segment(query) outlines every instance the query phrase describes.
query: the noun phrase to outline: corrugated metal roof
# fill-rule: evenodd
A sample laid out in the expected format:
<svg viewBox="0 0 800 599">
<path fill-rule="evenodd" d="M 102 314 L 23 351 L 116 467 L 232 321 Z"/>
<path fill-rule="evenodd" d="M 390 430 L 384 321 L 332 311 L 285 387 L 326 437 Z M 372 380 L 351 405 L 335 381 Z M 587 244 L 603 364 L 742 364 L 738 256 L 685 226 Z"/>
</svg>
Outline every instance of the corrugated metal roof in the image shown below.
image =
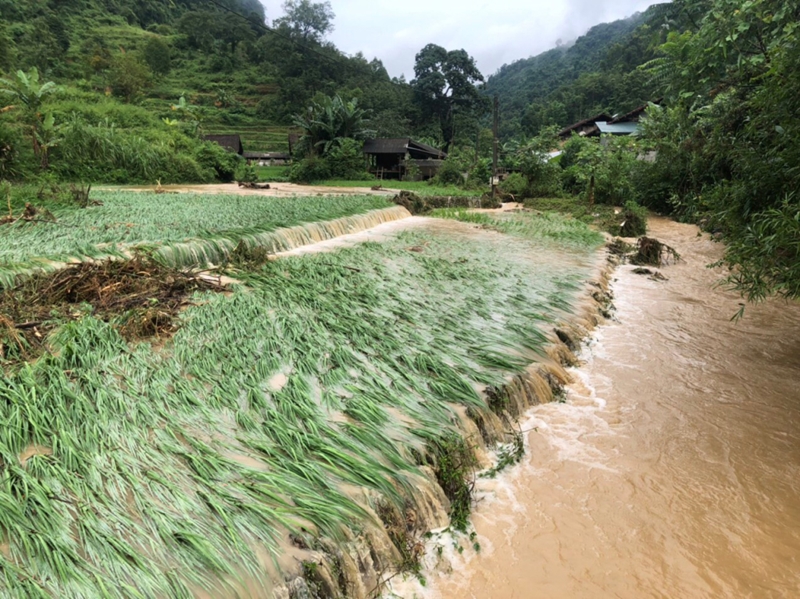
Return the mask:
<svg viewBox="0 0 800 599">
<path fill-rule="evenodd" d="M 614 124 L 606 122 L 598 121 L 596 124 L 601 133 L 615 135 L 634 135 L 638 133 L 639 128 L 638 123 L 630 122 L 618 123 Z"/>
<path fill-rule="evenodd" d="M 567 127 L 561 130 L 558 134 L 560 136 L 564 136 L 570 133 L 575 130 L 587 125 L 589 125 L 598 121 L 609 121 L 613 118 L 606 113 L 601 113 L 593 117 L 585 119 Z"/>
<path fill-rule="evenodd" d="M 288 160 L 292 157 L 287 153 L 273 152 L 244 152 L 243 157 L 250 159 L 259 159 L 284 160 Z"/>
<path fill-rule="evenodd" d="M 413 140 L 409 140 L 409 145 L 412 149 L 416 149 L 434 156 L 438 159 L 443 159 L 448 156 L 441 150 L 432 146 L 419 142 Z"/>
<path fill-rule="evenodd" d="M 383 154 L 404 154 L 409 150 L 414 152 L 423 154 L 435 159 L 443 159 L 447 157 L 447 154 L 436 148 L 420 142 L 417 142 L 410 138 L 382 138 L 364 141 L 364 153 L 374 155 Z"/>
</svg>

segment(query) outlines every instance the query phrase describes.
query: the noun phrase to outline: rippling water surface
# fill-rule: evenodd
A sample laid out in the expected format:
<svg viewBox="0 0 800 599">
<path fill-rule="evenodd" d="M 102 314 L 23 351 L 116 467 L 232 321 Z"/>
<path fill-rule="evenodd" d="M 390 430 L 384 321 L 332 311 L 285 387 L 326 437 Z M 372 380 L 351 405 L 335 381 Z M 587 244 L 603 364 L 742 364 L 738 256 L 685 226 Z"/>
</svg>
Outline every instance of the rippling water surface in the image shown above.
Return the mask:
<svg viewBox="0 0 800 599">
<path fill-rule="evenodd" d="M 481 482 L 481 500 L 474 520 L 483 551 L 456 557 L 452 572 L 432 575 L 427 587 L 400 596 L 423 595 L 445 599 L 624 598 L 800 598 L 800 305 L 776 301 L 749 308 L 745 319 L 737 324 L 729 319 L 738 309 L 738 297 L 713 286 L 721 274 L 705 266 L 719 258 L 722 248 L 690 226 L 657 219 L 651 234 L 677 248 L 685 261 L 662 270 L 670 281 L 653 281 L 622 266 L 614 282 L 618 321 L 602 326 L 583 353 L 584 365 L 574 371 L 576 382 L 570 389 L 568 403 L 536 407 L 527 422 L 529 451 L 524 463 L 499 481 Z"/>
</svg>

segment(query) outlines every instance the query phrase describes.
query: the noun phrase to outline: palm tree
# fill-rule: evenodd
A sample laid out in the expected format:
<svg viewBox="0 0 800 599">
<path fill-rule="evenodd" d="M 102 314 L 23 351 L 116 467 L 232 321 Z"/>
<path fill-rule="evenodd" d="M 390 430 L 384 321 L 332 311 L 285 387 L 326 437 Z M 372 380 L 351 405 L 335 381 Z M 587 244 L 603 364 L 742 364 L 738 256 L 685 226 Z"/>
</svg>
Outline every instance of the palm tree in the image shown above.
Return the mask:
<svg viewBox="0 0 800 599">
<path fill-rule="evenodd" d="M 312 103 L 306 114 L 296 115 L 293 120 L 295 126 L 300 128 L 305 132 L 300 146 L 308 153 L 320 150 L 322 155 L 327 154 L 331 148 L 343 139 L 365 140 L 374 135 L 374 131 L 367 129 L 365 125 L 369 112 L 359 107 L 357 99 L 345 101 L 338 94 Z"/>
<path fill-rule="evenodd" d="M 49 140 L 42 147 L 42 140 L 52 139 L 53 123 L 52 116 L 44 117 L 41 113 L 41 109 L 46 97 L 60 91 L 59 87 L 52 81 L 41 83 L 38 70 L 34 67 L 27 73 L 21 70 L 17 71 L 15 78 L 8 79 L 0 78 L 0 96 L 10 97 L 12 104 L 6 109 L 12 109 L 16 106 L 22 107 L 24 114 L 24 120 L 30 128 L 30 134 L 35 154 L 41 159 L 43 168 L 47 168 L 47 155 Z"/>
</svg>

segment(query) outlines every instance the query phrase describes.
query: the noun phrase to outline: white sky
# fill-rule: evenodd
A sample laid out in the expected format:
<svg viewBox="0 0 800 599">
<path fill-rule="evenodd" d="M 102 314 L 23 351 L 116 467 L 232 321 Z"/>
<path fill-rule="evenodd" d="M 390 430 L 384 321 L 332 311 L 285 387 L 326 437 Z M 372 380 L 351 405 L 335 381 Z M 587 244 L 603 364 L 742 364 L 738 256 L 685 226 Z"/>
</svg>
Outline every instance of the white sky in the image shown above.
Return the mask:
<svg viewBox="0 0 800 599">
<path fill-rule="evenodd" d="M 556 46 L 557 40 L 570 41 L 584 33 L 593 25 L 626 17 L 655 3 L 649 0 L 458 0 L 331 0 L 336 15 L 334 31 L 329 37 L 339 49 L 350 55 L 362 51 L 369 60 L 376 57 L 382 60 L 391 76 L 405 75 L 408 80 L 412 79 L 415 54 L 429 43 L 435 43 L 450 50 L 463 48 L 476 58 L 479 68 L 487 78 L 504 64 L 538 54 Z M 269 22 L 281 15 L 283 0 L 260 0 L 265 5 Z"/>
</svg>

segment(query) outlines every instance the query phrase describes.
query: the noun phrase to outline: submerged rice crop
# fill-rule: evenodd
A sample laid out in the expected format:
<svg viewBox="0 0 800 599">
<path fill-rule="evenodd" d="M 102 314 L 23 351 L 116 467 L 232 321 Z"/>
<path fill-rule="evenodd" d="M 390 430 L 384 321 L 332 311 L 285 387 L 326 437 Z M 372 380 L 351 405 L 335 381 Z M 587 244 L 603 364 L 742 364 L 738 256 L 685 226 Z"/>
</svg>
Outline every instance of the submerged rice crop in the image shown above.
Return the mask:
<svg viewBox="0 0 800 599">
<path fill-rule="evenodd" d="M 539 213 L 522 216 L 518 214 L 486 213 L 471 211 L 464 208 L 444 208 L 435 210 L 429 216 L 456 220 L 476 224 L 508 234 L 522 237 L 556 241 L 560 244 L 566 244 L 576 246 L 588 246 L 601 244 L 604 239 L 602 234 L 589 228 L 580 221 L 554 213 Z"/>
<path fill-rule="evenodd" d="M 254 195 L 166 194 L 127 192 L 94 192 L 91 197 L 102 204 L 85 208 L 51 208 L 58 221 L 54 223 L 21 223 L 0 228 L 0 271 L 11 270 L 20 265 L 43 263 L 42 259 L 61 260 L 76 257 L 89 257 L 118 254 L 121 246 L 153 245 L 197 239 L 233 239 L 306 223 L 331 220 L 392 206 L 385 198 L 367 195 L 344 197 L 336 196 L 296 198 L 259 197 Z"/>
<path fill-rule="evenodd" d="M 345 489 L 364 486 L 399 504 L 421 475 L 419 460 L 426 447 L 457 427 L 456 405 L 487 409 L 477 387 L 500 384 L 542 350 L 545 330 L 570 303 L 590 267 L 592 243 L 560 254 L 542 243 L 533 226 L 519 227 L 527 232 L 518 236 L 421 231 L 407 232 L 384 244 L 368 243 L 331 253 L 286 258 L 235 276 L 247 285 L 230 295 L 198 294 L 171 343 L 157 352 L 150 344 L 128 345 L 110 325 L 90 316 L 67 324 L 49 337 L 50 354 L 16 372 L 0 375 L 0 595 L 19 597 L 191 597 L 198 588 L 217 589 L 241 577 L 268 582 L 256 548 L 265 547 L 274 554 L 285 534 L 305 531 L 337 540 L 366 516 L 362 505 Z"/>
</svg>

